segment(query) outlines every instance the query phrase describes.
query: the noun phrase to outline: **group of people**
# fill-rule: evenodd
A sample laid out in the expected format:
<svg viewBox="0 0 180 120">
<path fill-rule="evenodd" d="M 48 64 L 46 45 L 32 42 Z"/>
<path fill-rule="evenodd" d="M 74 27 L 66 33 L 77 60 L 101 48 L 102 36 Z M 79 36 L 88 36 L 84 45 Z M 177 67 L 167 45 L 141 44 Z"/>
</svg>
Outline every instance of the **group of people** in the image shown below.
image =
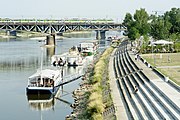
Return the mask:
<svg viewBox="0 0 180 120">
<path fill-rule="evenodd" d="M 58 57 L 53 63 L 53 66 L 64 66 L 66 62 L 67 61 L 63 61 L 61 57 L 58 61 Z"/>
</svg>

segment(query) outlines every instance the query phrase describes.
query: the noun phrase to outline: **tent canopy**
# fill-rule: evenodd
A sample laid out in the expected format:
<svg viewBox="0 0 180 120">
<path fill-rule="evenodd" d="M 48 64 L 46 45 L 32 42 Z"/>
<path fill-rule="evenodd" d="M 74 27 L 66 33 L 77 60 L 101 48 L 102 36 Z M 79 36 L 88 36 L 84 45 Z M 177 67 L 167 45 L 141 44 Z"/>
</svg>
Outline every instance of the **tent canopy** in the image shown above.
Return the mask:
<svg viewBox="0 0 180 120">
<path fill-rule="evenodd" d="M 150 43 L 153 45 L 166 45 L 173 44 L 173 42 L 171 42 L 164 40 L 160 40 Z"/>
</svg>

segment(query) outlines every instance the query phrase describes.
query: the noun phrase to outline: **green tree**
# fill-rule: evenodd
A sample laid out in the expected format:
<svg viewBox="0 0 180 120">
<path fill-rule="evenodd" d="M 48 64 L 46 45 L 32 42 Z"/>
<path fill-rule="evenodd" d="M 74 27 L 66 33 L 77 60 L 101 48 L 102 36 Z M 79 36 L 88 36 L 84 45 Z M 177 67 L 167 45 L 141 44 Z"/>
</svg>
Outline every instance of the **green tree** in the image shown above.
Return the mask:
<svg viewBox="0 0 180 120">
<path fill-rule="evenodd" d="M 169 32 L 170 30 L 172 25 L 171 24 L 166 18 L 165 20 L 163 16 L 158 16 L 160 17 L 153 17 L 153 20 L 151 22 L 151 36 L 152 34 L 153 38 L 158 39 L 167 39 L 169 36 Z"/>
<path fill-rule="evenodd" d="M 147 35 L 148 34 L 150 30 L 150 26 L 148 22 L 149 18 L 149 16 L 147 12 L 145 11 L 146 10 L 141 8 L 140 10 L 136 10 L 135 15 L 134 13 L 134 17 L 136 24 L 136 30 L 137 28 L 141 36 L 142 35 Z"/>
<path fill-rule="evenodd" d="M 131 29 L 129 31 L 128 36 L 131 40 L 135 40 L 135 39 L 140 37 L 140 34 L 137 28 L 135 27 L 131 27 Z"/>
<path fill-rule="evenodd" d="M 123 22 L 123 25 L 127 28 L 126 35 L 132 40 L 136 40 L 134 39 L 138 38 L 143 35 L 147 35 L 150 30 L 150 27 L 148 23 L 149 17 L 146 11 L 144 10 L 146 9 L 139 9 L 141 10 L 136 10 L 136 13 L 134 15 L 134 20 L 131 14 L 129 13 L 127 13 Z"/>
<path fill-rule="evenodd" d="M 164 18 L 168 20 L 172 25 L 171 29 L 170 30 L 171 35 L 173 33 L 180 34 L 180 8 L 172 8 L 171 10 L 166 12 L 164 16 Z"/>
<path fill-rule="evenodd" d="M 131 23 L 133 22 L 133 18 L 131 14 L 130 13 L 126 13 L 125 19 L 124 19 L 122 24 L 126 27 L 129 28 L 131 27 Z"/>
<path fill-rule="evenodd" d="M 126 34 L 129 38 L 129 30 L 131 29 L 131 25 L 133 21 L 132 15 L 130 13 L 126 13 L 125 19 L 124 19 L 122 24 L 128 29 L 125 31 L 125 36 Z"/>
</svg>

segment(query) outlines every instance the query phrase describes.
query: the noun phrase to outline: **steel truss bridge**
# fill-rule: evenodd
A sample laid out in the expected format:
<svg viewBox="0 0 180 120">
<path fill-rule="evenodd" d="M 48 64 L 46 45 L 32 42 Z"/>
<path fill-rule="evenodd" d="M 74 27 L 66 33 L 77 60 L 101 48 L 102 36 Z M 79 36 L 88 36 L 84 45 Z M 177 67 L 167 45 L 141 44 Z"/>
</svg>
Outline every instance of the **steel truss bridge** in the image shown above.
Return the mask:
<svg viewBox="0 0 180 120">
<path fill-rule="evenodd" d="M 102 23 L 96 22 L 98 23 L 90 23 L 92 22 L 85 23 L 87 22 L 81 23 L 83 22 L 72 23 L 54 22 L 20 22 L 12 22 L 14 21 L 8 22 L 4 22 L 0 21 L 0 30 L 4 30 L 17 31 L 30 31 L 35 32 L 48 33 L 61 33 L 65 32 L 82 31 L 106 31 L 113 30 L 117 31 L 124 30 L 125 28 L 122 24 L 118 23 L 107 23 L 109 22 Z"/>
</svg>

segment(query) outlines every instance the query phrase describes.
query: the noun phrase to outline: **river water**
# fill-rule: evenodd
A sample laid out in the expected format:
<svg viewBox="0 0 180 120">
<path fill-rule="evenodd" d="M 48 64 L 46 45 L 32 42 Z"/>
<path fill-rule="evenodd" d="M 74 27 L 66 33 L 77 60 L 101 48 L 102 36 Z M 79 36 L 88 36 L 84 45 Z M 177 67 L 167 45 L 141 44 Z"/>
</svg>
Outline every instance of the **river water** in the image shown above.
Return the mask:
<svg viewBox="0 0 180 120">
<path fill-rule="evenodd" d="M 69 104 L 73 103 L 72 92 L 73 90 L 78 88 L 81 81 L 81 78 L 75 81 L 63 86 L 63 88 L 60 88 L 58 97 L 62 100 L 55 99 L 48 101 L 42 105 L 41 102 L 43 101 L 35 101 L 32 103 L 28 99 L 26 93 L 27 80 L 29 76 L 36 72 L 37 69 L 40 68 L 40 63 L 41 59 L 42 51 L 41 47 L 42 43 L 35 39 L 31 40 L 32 39 L 12 39 L 8 40 L 0 40 L 0 97 L 0 120 L 60 120 L 65 119 L 65 116 L 71 113 L 72 109 L 70 108 Z M 55 49 L 51 48 L 43 48 L 43 66 L 50 66 L 50 59 L 53 54 L 61 54 L 68 51 L 68 49 L 74 45 L 78 45 L 78 43 L 87 40 L 92 40 L 96 37 L 94 33 L 86 38 L 66 38 L 63 40 L 57 40 Z M 81 72 L 82 68 L 78 67 L 74 68 L 72 67 L 66 68 L 68 67 L 64 68 L 66 76 L 74 73 Z M 101 42 L 101 49 L 104 49 L 108 44 L 107 42 Z"/>
</svg>

